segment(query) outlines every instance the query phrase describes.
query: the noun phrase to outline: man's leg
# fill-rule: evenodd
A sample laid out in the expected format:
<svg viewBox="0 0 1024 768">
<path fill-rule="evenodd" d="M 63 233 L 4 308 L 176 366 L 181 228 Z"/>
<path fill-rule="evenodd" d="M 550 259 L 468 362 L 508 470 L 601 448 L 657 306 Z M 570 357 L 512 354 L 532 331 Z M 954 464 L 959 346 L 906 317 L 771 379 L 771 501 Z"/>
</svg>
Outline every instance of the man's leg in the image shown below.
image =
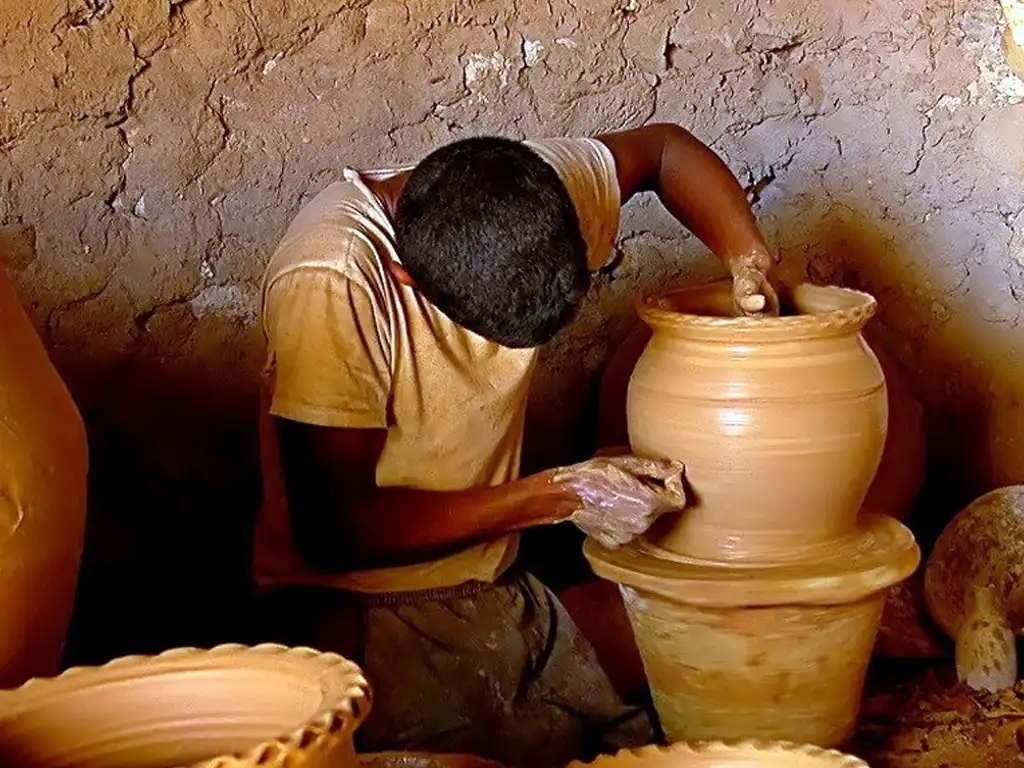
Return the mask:
<svg viewBox="0 0 1024 768">
<path fill-rule="evenodd" d="M 487 585 L 470 594 L 458 589 L 422 594 L 388 596 L 352 615 L 350 599 L 339 595 L 337 609 L 331 609 L 329 592 L 318 591 L 315 599 L 304 598 L 303 610 L 321 614 L 286 621 L 293 631 L 288 641 L 343 653 L 361 664 L 374 690 L 373 708 L 367 721 L 356 734 L 360 751 L 402 750 L 476 754 L 512 766 L 560 768 L 574 759 L 649 742 L 653 736 L 644 710 L 624 705 L 597 661 L 596 654 L 554 596 L 534 578 L 524 575 L 504 585 Z M 293 612 L 282 606 L 275 613 L 283 618 Z"/>
</svg>

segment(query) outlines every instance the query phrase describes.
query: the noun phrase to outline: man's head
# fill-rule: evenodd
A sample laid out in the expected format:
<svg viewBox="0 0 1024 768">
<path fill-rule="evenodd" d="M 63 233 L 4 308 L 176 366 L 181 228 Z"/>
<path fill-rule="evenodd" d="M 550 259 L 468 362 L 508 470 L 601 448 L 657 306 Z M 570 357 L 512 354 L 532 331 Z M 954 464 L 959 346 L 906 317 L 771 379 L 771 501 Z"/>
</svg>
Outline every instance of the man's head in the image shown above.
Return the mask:
<svg viewBox="0 0 1024 768">
<path fill-rule="evenodd" d="M 554 169 L 523 143 L 499 138 L 473 138 L 453 143 L 430 154 L 412 171 L 400 195 L 395 216 L 397 249 L 402 265 L 424 297 L 462 327 L 505 346 L 518 348 L 541 346 L 572 319 L 589 285 L 586 250 L 575 209 L 566 189 Z"/>
</svg>

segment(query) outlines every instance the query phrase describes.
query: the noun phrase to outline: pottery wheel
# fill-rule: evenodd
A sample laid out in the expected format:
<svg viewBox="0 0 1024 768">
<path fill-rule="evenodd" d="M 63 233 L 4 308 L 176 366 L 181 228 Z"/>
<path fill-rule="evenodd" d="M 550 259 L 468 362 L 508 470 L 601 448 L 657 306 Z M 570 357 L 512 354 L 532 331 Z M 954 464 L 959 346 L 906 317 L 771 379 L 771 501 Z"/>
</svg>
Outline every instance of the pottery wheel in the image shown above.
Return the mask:
<svg viewBox="0 0 1024 768">
<path fill-rule="evenodd" d="M 723 607 L 745 607 L 790 604 L 829 604 L 850 602 L 866 597 L 903 580 L 917 568 L 922 554 L 911 532 L 896 519 L 881 515 L 864 515 L 849 535 L 800 552 L 782 562 L 756 563 L 691 558 L 661 549 L 639 539 L 618 550 L 606 549 L 591 538 L 585 542 L 584 553 L 599 576 L 622 585 L 690 604 Z"/>
</svg>

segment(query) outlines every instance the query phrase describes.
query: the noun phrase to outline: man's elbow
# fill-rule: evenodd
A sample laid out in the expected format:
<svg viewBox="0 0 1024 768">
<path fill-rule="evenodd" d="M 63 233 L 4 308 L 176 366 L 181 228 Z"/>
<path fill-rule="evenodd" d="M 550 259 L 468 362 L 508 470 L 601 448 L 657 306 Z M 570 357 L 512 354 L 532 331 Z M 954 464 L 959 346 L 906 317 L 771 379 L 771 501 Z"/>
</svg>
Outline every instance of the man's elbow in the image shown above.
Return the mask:
<svg viewBox="0 0 1024 768">
<path fill-rule="evenodd" d="M 296 549 L 305 566 L 318 573 L 337 574 L 369 569 L 373 567 L 373 553 L 360 543 L 360 537 L 346 526 L 336 524 L 326 525 L 321 522 L 303 524 L 301 513 L 297 514 L 293 512 L 293 538 Z"/>
</svg>

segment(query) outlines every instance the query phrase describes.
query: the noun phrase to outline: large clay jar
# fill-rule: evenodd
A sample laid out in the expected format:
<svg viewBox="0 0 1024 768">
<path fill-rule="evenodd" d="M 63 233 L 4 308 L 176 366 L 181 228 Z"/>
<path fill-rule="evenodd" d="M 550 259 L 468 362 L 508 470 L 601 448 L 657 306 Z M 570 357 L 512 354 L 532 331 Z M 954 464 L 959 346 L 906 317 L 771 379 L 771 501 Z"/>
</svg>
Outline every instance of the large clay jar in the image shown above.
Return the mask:
<svg viewBox="0 0 1024 768">
<path fill-rule="evenodd" d="M 301 647 L 224 645 L 210 650 L 176 649 L 154 657 L 125 657 L 98 668 L 74 668 L 55 678 L 33 680 L 21 688 L 0 693 L 0 764 L 7 768 L 254 768 L 353 768 L 358 765 L 352 734 L 370 711 L 370 687 L 357 666 L 339 656 Z"/>
<path fill-rule="evenodd" d="M 896 358 L 888 352 L 875 326 L 869 323 L 861 334 L 877 357 L 885 378 L 888 403 L 888 430 L 880 464 L 865 498 L 864 508 L 874 513 L 888 515 L 904 522 L 911 515 L 924 480 L 926 465 L 926 447 L 923 409 L 907 372 Z M 652 335 L 651 327 L 639 321 L 610 358 L 602 378 L 598 406 L 598 437 L 600 447 L 628 444 L 626 405 L 629 378 Z"/>
<path fill-rule="evenodd" d="M 55 674 L 59 670 L 63 647 L 73 606 L 84 536 L 88 455 L 86 435 L 82 419 L 68 391 L 52 364 L 0 263 L 0 614 L 0 687 L 16 686 L 32 676 Z"/>
<path fill-rule="evenodd" d="M 663 519 L 650 532 L 651 543 L 668 551 L 713 559 L 769 559 L 789 556 L 850 532 L 878 467 L 886 437 L 887 401 L 883 371 L 859 332 L 877 308 L 873 297 L 853 290 L 804 284 L 793 289 L 794 315 L 765 319 L 731 316 L 731 283 L 722 282 L 671 291 L 641 303 L 640 313 L 654 333 L 630 379 L 627 409 L 630 442 L 638 454 L 684 460 L 692 494 L 686 512 Z"/>
<path fill-rule="evenodd" d="M 587 765 L 597 768 L 868 768 L 867 764 L 854 756 L 809 745 L 781 742 L 740 741 L 731 743 L 715 742 L 682 743 L 664 747 L 651 746 L 599 758 L 590 764 L 573 763 L 567 768 L 583 768 Z"/>
</svg>

